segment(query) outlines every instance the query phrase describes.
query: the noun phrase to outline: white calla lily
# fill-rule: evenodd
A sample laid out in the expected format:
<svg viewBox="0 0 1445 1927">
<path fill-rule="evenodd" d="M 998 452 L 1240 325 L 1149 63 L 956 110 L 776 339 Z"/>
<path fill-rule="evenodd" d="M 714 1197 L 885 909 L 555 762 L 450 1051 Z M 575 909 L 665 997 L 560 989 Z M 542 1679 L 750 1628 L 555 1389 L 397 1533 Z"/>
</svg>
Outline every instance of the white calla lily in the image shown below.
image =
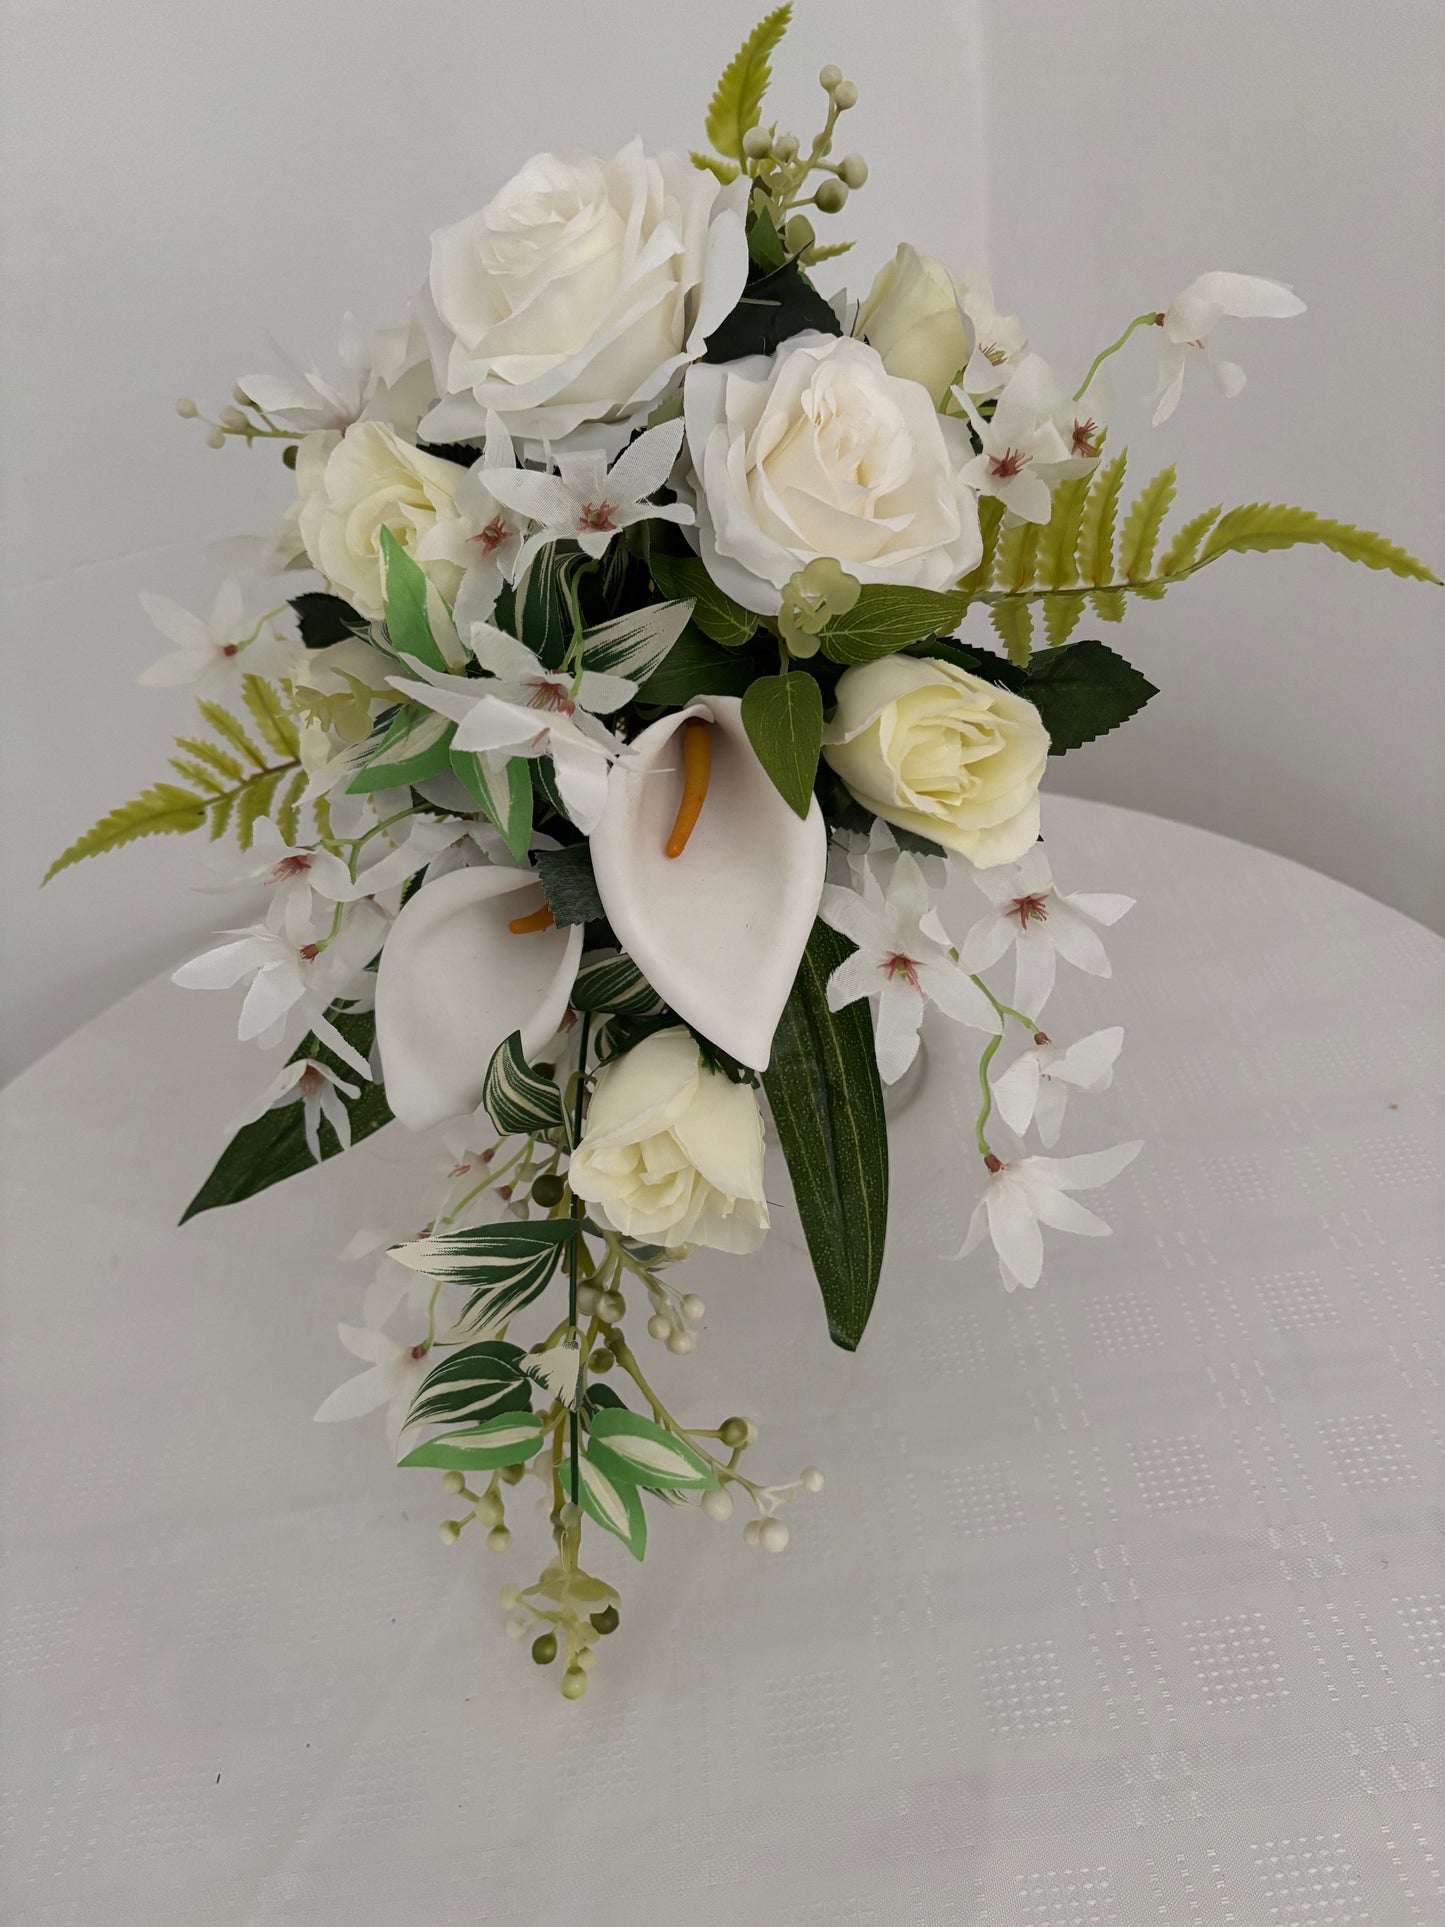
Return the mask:
<svg viewBox="0 0 1445 1927">
<path fill-rule="evenodd" d="M 816 800 L 801 820 L 777 791 L 747 738 L 737 697 L 707 696 L 653 724 L 636 738 L 609 773 L 607 804 L 590 840 L 597 886 L 612 928 L 647 980 L 672 1009 L 710 1041 L 753 1070 L 766 1070 L 775 1031 L 813 925 L 825 878 L 828 837 Z M 707 795 L 683 852 L 674 858 L 666 854 L 683 784 L 682 728 L 695 718 L 712 726 Z"/>
<path fill-rule="evenodd" d="M 492 1055 L 513 1031 L 520 1032 L 523 1053 L 530 1057 L 554 1035 L 563 1019 L 581 955 L 583 933 L 580 925 L 513 933 L 508 924 L 545 906 L 536 873 L 497 866 L 459 869 L 423 886 L 397 916 L 383 951 L 376 984 L 377 1036 L 388 1103 L 395 1116 L 409 1129 L 420 1130 L 474 1109 L 480 1102 Z"/>
</svg>

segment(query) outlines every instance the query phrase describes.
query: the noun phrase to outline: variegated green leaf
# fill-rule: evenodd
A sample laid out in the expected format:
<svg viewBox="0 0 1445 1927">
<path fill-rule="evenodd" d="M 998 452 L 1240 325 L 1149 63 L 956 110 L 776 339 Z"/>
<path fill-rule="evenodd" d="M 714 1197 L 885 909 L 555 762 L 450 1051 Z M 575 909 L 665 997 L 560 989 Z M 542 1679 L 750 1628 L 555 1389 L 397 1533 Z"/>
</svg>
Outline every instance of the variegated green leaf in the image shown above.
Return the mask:
<svg viewBox="0 0 1445 1927">
<path fill-rule="evenodd" d="M 576 1219 L 562 1219 L 492 1224 L 393 1247 L 392 1255 L 405 1266 L 445 1282 L 474 1288 L 452 1331 L 456 1338 L 485 1336 L 538 1296 L 553 1276 L 565 1245 L 579 1232 Z"/>
<path fill-rule="evenodd" d="M 675 600 L 644 606 L 587 632 L 583 646 L 583 660 L 587 668 L 641 682 L 661 665 L 688 621 L 693 607 L 692 600 Z"/>
<path fill-rule="evenodd" d="M 480 1426 L 447 1433 L 416 1448 L 399 1461 L 401 1467 L 427 1467 L 447 1470 L 482 1471 L 525 1462 L 536 1454 L 542 1443 L 542 1419 L 532 1412 L 501 1415 Z"/>
<path fill-rule="evenodd" d="M 573 1487 L 570 1461 L 564 1458 L 559 1471 L 563 1488 L 597 1524 L 620 1539 L 640 1562 L 644 1558 L 647 1536 L 646 1518 L 638 1489 L 632 1481 L 615 1476 L 596 1463 L 584 1452 L 579 1460 L 580 1494 Z"/>
<path fill-rule="evenodd" d="M 453 745 L 449 752 L 452 770 L 502 836 L 515 860 L 525 864 L 530 844 L 534 798 L 533 786 L 527 758 L 511 757 L 504 766 L 505 792 L 501 797 L 488 780 L 487 765 L 478 753 L 457 751 Z"/>
<path fill-rule="evenodd" d="M 524 1355 L 522 1347 L 503 1341 L 488 1341 L 459 1348 L 447 1356 L 431 1371 L 419 1386 L 406 1421 L 407 1427 L 423 1423 L 477 1424 L 486 1419 L 506 1412 L 524 1410 L 531 1405 L 532 1385 L 517 1363 Z"/>
<path fill-rule="evenodd" d="M 532 1135 L 563 1127 L 564 1120 L 561 1093 L 552 1078 L 542 1076 L 528 1064 L 522 1050 L 520 1032 L 513 1032 L 494 1053 L 484 1081 L 483 1103 L 499 1135 Z"/>
<path fill-rule="evenodd" d="M 380 789 L 405 787 L 428 780 L 448 768 L 456 724 L 435 712 L 408 705 L 396 710 L 374 750 L 348 786 L 348 793 L 361 794 Z"/>
<path fill-rule="evenodd" d="M 614 1409 L 597 1413 L 590 1422 L 587 1452 L 590 1459 L 619 1481 L 628 1480 L 642 1487 L 701 1490 L 717 1488 L 718 1478 L 706 1461 L 689 1445 L 647 1418 L 631 1411 Z"/>
<path fill-rule="evenodd" d="M 584 960 L 573 986 L 570 1001 L 574 1009 L 637 1018 L 650 1018 L 661 1014 L 666 1007 L 644 978 L 631 958 L 619 952 L 591 952 Z"/>
</svg>

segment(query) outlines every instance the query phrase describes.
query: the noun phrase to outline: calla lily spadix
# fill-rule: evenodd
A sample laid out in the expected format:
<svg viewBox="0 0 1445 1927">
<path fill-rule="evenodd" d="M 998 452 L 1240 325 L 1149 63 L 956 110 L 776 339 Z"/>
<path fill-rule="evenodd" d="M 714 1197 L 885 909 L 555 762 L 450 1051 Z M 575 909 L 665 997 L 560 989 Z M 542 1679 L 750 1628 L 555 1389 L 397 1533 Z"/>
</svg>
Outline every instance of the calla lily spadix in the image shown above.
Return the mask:
<svg viewBox="0 0 1445 1927">
<path fill-rule="evenodd" d="M 647 980 L 674 1011 L 719 1048 L 756 1071 L 767 1068 L 774 1034 L 812 927 L 825 876 L 828 837 L 816 800 L 802 820 L 781 797 L 748 741 L 737 697 L 708 696 L 652 725 L 638 736 L 610 770 L 606 805 L 590 840 L 596 882 L 612 928 Z M 683 731 L 694 718 L 711 726 L 708 790 L 680 855 L 667 855 L 684 785 Z"/>
<path fill-rule="evenodd" d="M 534 928 L 517 935 L 508 925 L 544 907 L 536 873 L 497 866 L 460 869 L 424 886 L 402 909 L 390 932 L 376 979 L 376 1026 L 387 1099 L 393 1113 L 409 1129 L 420 1130 L 474 1109 L 480 1102 L 492 1055 L 513 1031 L 520 1031 L 523 1054 L 531 1058 L 561 1026 L 582 950 L 582 926 Z"/>
</svg>

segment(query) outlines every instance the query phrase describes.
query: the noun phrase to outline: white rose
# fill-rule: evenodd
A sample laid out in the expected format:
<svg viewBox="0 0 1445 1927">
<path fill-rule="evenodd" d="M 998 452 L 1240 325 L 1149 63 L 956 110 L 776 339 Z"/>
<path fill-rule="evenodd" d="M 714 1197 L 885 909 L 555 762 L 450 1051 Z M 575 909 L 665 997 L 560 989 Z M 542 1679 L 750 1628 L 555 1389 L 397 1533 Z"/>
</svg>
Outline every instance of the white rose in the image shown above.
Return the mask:
<svg viewBox="0 0 1445 1927">
<path fill-rule="evenodd" d="M 745 178 L 727 190 L 677 156 L 647 157 L 635 140 L 611 158 L 534 156 L 482 211 L 433 235 L 429 289 L 423 308 L 440 400 L 422 425 L 427 439 L 442 441 L 480 436 L 490 408 L 516 437 L 557 442 L 585 424 L 620 424 L 609 439 L 623 443 L 634 417 L 646 413 L 736 304 L 746 280 Z"/>
<path fill-rule="evenodd" d="M 774 355 L 692 367 L 684 384 L 687 439 L 698 487 L 697 538 L 709 574 L 733 599 L 761 615 L 777 615 L 782 587 L 812 560 L 830 556 L 859 581 L 947 590 L 975 564 L 981 553 L 976 497 L 958 476 L 972 452 L 965 424 L 939 416 L 923 387 L 889 374 L 876 349 L 858 340 L 807 332 L 783 344 Z"/>
<path fill-rule="evenodd" d="M 936 403 L 943 401 L 952 383 L 959 379 L 971 352 L 970 333 L 961 306 L 967 292 L 964 284 L 942 262 L 903 243 L 893 259 L 880 270 L 858 312 L 854 332 L 878 349 L 888 373 L 921 383 Z"/>
<path fill-rule="evenodd" d="M 299 531 L 310 561 L 367 619 L 380 619 L 384 611 L 380 538 L 383 527 L 412 555 L 439 523 L 456 519 L 455 491 L 468 472 L 459 465 L 416 448 L 382 423 L 366 421 L 354 425 L 341 437 L 325 431 L 309 435 L 299 444 L 297 466 Z M 431 562 L 427 572 L 448 602 L 453 600 L 463 572 L 451 562 Z"/>
<path fill-rule="evenodd" d="M 836 714 L 825 730 L 823 755 L 858 802 L 884 820 L 962 854 L 982 869 L 1016 861 L 1034 844 L 1039 832 L 1038 786 L 1046 764 L 1050 741 L 1035 707 L 1026 700 L 943 660 L 894 655 L 846 671 L 838 682 Z"/>
<path fill-rule="evenodd" d="M 751 1253 L 761 1245 L 770 1220 L 763 1190 L 763 1121 L 753 1089 L 704 1068 L 697 1043 L 680 1027 L 652 1035 L 600 1070 L 589 1105 L 584 1135 L 571 1161 L 571 1187 L 619 1233 L 665 1246 L 704 1245 L 735 1253 Z"/>
</svg>

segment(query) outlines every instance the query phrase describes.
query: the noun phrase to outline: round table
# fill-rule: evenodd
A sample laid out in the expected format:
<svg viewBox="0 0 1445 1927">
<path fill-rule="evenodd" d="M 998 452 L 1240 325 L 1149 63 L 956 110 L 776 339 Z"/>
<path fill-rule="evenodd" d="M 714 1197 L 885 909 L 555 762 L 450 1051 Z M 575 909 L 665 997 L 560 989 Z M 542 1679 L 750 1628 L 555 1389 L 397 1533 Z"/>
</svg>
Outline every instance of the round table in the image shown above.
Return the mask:
<svg viewBox="0 0 1445 1927">
<path fill-rule="evenodd" d="M 509 1555 L 440 1544 L 437 1476 L 392 1471 L 380 1423 L 315 1427 L 310 1415 L 350 1366 L 333 1326 L 358 1315 L 366 1268 L 336 1261 L 358 1224 L 408 1235 L 422 1198 L 414 1146 L 393 1132 L 258 1199 L 174 1229 L 180 1210 L 271 1072 L 234 1042 L 234 1001 L 150 983 L 49 1054 L 3 1096 L 9 1213 L 4 1365 L 3 1917 L 17 1927 L 538 1923 L 675 1927 L 1104 1927 L 1426 1923 L 1443 1918 L 1429 1687 L 1445 1665 L 1445 1569 L 1439 1525 L 1438 1085 L 1428 1079 L 1443 944 L 1397 913 L 1275 856 L 1146 815 L 1054 798 L 1045 828 L 1062 887 L 1129 891 L 1140 904 L 1109 936 L 1111 983 L 1064 970 L 1048 1016 L 1057 1035 L 1122 1021 L 1128 1036 L 1113 1090 L 1074 1102 L 1061 1153 L 1144 1136 L 1145 1153 L 1099 1200 L 1113 1239 L 1050 1238 L 1043 1285 L 1006 1295 L 988 1251 L 952 1263 L 975 1195 L 970 1059 L 938 1050 L 895 1132 L 893 1236 L 874 1323 L 856 1357 L 831 1349 L 790 1205 L 757 1261 L 703 1258 L 688 1273 L 710 1306 L 698 1355 L 652 1361 L 675 1409 L 757 1417 L 756 1477 L 822 1464 L 828 1489 L 789 1508 L 793 1545 L 773 1558 L 693 1510 L 658 1516 L 643 1570 L 611 1542 L 588 1561 L 623 1587 L 623 1621 L 576 1706 L 503 1633 L 498 1586 L 536 1574 L 546 1529 L 527 1514 Z M 955 933 L 980 900 L 956 884 Z"/>
</svg>

